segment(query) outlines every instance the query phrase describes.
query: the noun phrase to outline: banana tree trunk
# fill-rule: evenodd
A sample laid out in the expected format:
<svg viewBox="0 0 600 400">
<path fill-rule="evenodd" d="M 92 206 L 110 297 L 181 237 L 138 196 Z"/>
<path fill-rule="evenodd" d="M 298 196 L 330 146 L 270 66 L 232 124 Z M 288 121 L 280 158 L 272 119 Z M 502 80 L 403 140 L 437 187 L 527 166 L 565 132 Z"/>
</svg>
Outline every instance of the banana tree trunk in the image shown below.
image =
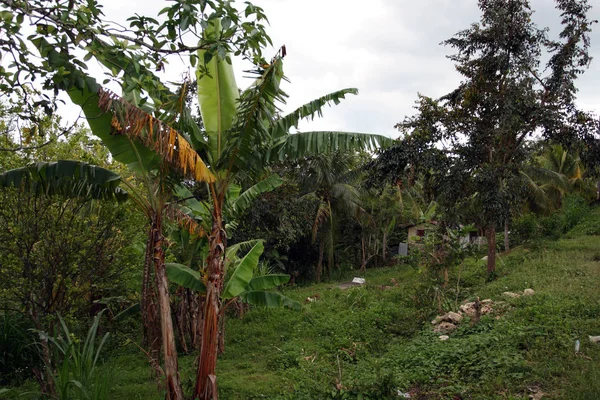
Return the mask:
<svg viewBox="0 0 600 400">
<path fill-rule="evenodd" d="M 201 346 L 202 331 L 204 322 L 205 294 L 199 294 L 196 299 L 196 306 L 193 327 L 194 327 L 193 338 L 193 344 L 195 349 L 200 350 Z"/>
<path fill-rule="evenodd" d="M 150 364 L 154 366 L 157 377 L 163 373 L 160 367 L 160 353 L 162 345 L 160 334 L 159 318 L 156 305 L 156 292 L 154 284 L 152 282 L 151 270 L 153 262 L 153 254 L 154 250 L 152 230 L 150 229 L 148 233 L 148 237 L 146 245 L 146 251 L 144 263 L 144 267 L 140 306 L 143 326 L 143 343 L 148 349 L 148 355 L 150 359 Z"/>
<path fill-rule="evenodd" d="M 181 348 L 185 354 L 189 354 L 186 335 L 188 325 L 190 310 L 190 305 L 188 301 L 187 289 L 183 287 L 179 287 L 176 293 L 178 300 L 174 306 L 175 310 L 174 311 L 175 319 Z"/>
<path fill-rule="evenodd" d="M 487 272 L 489 276 L 495 273 L 496 265 L 496 229 L 494 225 L 492 225 L 487 228 L 486 232 L 487 236 L 488 251 L 487 268 Z"/>
<path fill-rule="evenodd" d="M 220 298 L 223 287 L 224 261 L 224 255 L 226 244 L 226 235 L 222 221 L 222 203 L 215 198 L 212 230 L 209 240 L 209 254 L 207 259 L 208 277 L 206 285 L 206 295 L 204 309 L 204 315 L 200 354 L 196 384 L 194 396 L 201 400 L 218 399 L 216 375 L 216 368 L 219 338 L 219 316 L 221 305 Z"/>
<path fill-rule="evenodd" d="M 165 264 L 165 254 L 163 248 L 162 222 L 160 213 L 157 212 L 152 218 L 152 229 L 151 234 L 153 247 L 153 257 L 158 295 L 160 314 L 160 322 L 161 326 L 164 364 L 164 371 L 166 380 L 167 400 L 183 400 L 183 395 L 178 372 L 178 362 L 173 323 L 171 313 L 170 298 L 168 288 L 168 281 Z"/>
</svg>

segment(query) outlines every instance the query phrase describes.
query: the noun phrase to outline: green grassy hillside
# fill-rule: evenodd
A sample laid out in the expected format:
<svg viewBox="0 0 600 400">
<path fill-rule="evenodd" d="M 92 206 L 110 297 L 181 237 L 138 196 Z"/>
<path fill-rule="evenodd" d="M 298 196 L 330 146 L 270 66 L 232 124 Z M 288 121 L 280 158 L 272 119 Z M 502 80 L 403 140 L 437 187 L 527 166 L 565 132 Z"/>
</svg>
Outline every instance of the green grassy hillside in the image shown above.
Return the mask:
<svg viewBox="0 0 600 400">
<path fill-rule="evenodd" d="M 516 249 L 510 254 L 499 257 L 499 278 L 489 284 L 485 280 L 483 261 L 469 260 L 463 269 L 459 292 L 449 288 L 441 300 L 444 311 L 457 310 L 460 303 L 477 298 L 494 300 L 493 313 L 483 316 L 477 325 L 464 320 L 446 342 L 432 331 L 431 319 L 437 314 L 433 293 L 417 270 L 409 265 L 366 271 L 367 286 L 341 290 L 331 283 L 288 289 L 285 294 L 303 302 L 309 297 L 317 299 L 306 303 L 303 311 L 253 309 L 242 318 L 228 317 L 226 328 L 226 348 L 217 365 L 221 399 L 372 399 L 401 398 L 407 394 L 414 399 L 524 399 L 531 398 L 596 400 L 600 398 L 600 344 L 590 343 L 588 335 L 600 335 L 600 210 L 596 210 L 583 222 L 558 241 L 539 241 Z M 113 399 L 161 399 L 143 353 L 130 344 L 123 346 L 121 355 L 113 355 L 104 367 L 112 371 L 114 383 Z M 182 357 L 183 380 L 190 388 L 194 367 L 194 356 Z M 527 288 L 535 289 L 535 295 L 511 299 L 502 295 L 504 291 L 521 292 Z M 450 288 L 457 288 L 457 270 L 451 272 Z M 575 340 L 582 342 L 580 352 L 575 354 Z"/>
</svg>

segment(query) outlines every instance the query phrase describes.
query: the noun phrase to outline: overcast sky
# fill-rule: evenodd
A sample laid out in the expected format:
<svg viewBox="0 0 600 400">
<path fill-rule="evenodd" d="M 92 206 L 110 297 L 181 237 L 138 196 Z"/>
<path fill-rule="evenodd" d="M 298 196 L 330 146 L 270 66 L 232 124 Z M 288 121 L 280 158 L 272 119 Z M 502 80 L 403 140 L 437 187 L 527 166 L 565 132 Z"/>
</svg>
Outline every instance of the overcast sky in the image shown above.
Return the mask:
<svg viewBox="0 0 600 400">
<path fill-rule="evenodd" d="M 270 21 L 269 33 L 276 48 L 284 44 L 288 48 L 283 70 L 292 83 L 285 84 L 284 89 L 290 96 L 284 111 L 289 111 L 319 96 L 343 88 L 354 87 L 359 89 L 359 96 L 351 96 L 336 107 L 325 109 L 324 118 L 300 125 L 300 130 L 337 130 L 385 134 L 394 137 L 399 136 L 392 126 L 408 115 L 412 115 L 417 93 L 438 97 L 452 90 L 461 81 L 451 62 L 445 56 L 451 51 L 439 43 L 480 18 L 476 0 L 371 0 L 367 2 L 355 0 L 254 0 L 254 4 L 263 7 Z M 590 68 L 578 81 L 579 92 L 578 103 L 584 109 L 600 113 L 600 25 L 594 25 L 591 53 L 595 58 Z M 161 0 L 129 1 L 106 0 L 104 12 L 110 19 L 119 20 L 135 13 L 152 15 L 166 5 Z M 551 0 L 531 0 L 532 7 L 535 11 L 534 20 L 539 26 L 551 26 L 551 34 L 558 34 L 559 16 Z M 246 88 L 250 82 L 242 77 L 242 71 L 250 66 L 234 61 L 239 87 Z M 168 71 L 174 81 L 181 73 L 182 67 L 172 65 Z M 592 0 L 591 4 L 598 3 L 592 11 L 592 19 L 600 19 L 600 1 Z"/>
</svg>

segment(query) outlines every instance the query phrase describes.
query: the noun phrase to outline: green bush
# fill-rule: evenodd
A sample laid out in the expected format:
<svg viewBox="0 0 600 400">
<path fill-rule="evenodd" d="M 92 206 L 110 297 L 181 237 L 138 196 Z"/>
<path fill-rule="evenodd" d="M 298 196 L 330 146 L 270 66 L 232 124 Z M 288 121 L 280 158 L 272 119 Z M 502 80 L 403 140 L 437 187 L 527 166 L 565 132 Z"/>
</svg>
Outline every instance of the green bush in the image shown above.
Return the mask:
<svg viewBox="0 0 600 400">
<path fill-rule="evenodd" d="M 36 346 L 36 337 L 32 330 L 31 324 L 19 314 L 11 313 L 0 313 L 0 386 L 16 386 L 21 384 L 25 380 L 32 376 L 32 368 L 40 365 L 40 360 Z"/>
<path fill-rule="evenodd" d="M 538 236 L 540 227 L 538 222 L 538 218 L 535 214 L 531 213 L 527 213 L 522 216 L 514 221 L 512 225 L 511 230 L 510 242 L 511 246 L 518 245 L 528 241 Z"/>
<path fill-rule="evenodd" d="M 561 213 L 563 220 L 563 233 L 571 229 L 586 217 L 590 212 L 590 207 L 585 199 L 579 195 L 575 194 L 565 196 L 561 209 Z"/>
<path fill-rule="evenodd" d="M 540 239 L 551 239 L 555 240 L 579 224 L 584 218 L 590 214 L 590 207 L 585 199 L 577 194 L 569 194 L 564 197 L 561 208 L 550 215 L 546 216 L 541 216 L 531 213 L 527 213 L 514 221 L 512 225 L 510 241 L 512 246 Z M 588 234 L 596 234 L 593 232 L 600 232 L 591 225 Z"/>
</svg>

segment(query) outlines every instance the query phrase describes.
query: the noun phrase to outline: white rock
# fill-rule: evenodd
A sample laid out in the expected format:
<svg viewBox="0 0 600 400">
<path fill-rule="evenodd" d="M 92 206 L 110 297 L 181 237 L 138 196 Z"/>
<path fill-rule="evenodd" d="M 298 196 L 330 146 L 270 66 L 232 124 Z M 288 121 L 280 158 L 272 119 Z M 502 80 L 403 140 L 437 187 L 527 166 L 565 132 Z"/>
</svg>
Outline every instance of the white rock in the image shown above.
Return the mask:
<svg viewBox="0 0 600 400">
<path fill-rule="evenodd" d="M 600 336 L 589 336 L 589 338 L 590 342 L 598 344 L 600 343 Z"/>
<path fill-rule="evenodd" d="M 466 314 L 468 316 L 472 318 L 476 315 L 475 302 L 469 302 L 460 306 L 460 310 Z M 488 314 L 492 312 L 492 307 L 490 303 L 484 304 L 481 301 L 480 314 L 480 315 L 484 315 Z"/>
<path fill-rule="evenodd" d="M 457 326 L 449 322 L 442 322 L 434 328 L 434 332 L 439 333 L 447 334 L 452 332 L 457 329 Z"/>
<path fill-rule="evenodd" d="M 483 299 L 485 300 L 481 300 L 481 304 L 484 305 L 490 305 L 494 302 L 493 301 L 492 299 Z"/>
<path fill-rule="evenodd" d="M 439 336 L 439 338 L 441 341 L 445 341 L 449 339 L 449 336 L 447 335 L 443 335 Z"/>
<path fill-rule="evenodd" d="M 523 293 L 524 296 L 530 296 L 535 294 L 535 291 L 533 289 L 527 288 L 529 289 L 525 289 Z"/>
<path fill-rule="evenodd" d="M 363 278 L 358 277 L 354 277 L 352 281 L 352 283 L 363 284 L 365 284 L 366 280 Z"/>
<path fill-rule="evenodd" d="M 432 322 L 433 325 L 436 325 L 442 322 L 449 322 L 454 324 L 458 324 L 463 318 L 463 317 L 460 313 L 452 312 L 452 311 L 440 316 L 437 316 Z"/>
<path fill-rule="evenodd" d="M 521 296 L 521 295 L 516 293 L 510 292 L 503 292 L 503 295 L 510 298 L 517 298 Z"/>
</svg>

